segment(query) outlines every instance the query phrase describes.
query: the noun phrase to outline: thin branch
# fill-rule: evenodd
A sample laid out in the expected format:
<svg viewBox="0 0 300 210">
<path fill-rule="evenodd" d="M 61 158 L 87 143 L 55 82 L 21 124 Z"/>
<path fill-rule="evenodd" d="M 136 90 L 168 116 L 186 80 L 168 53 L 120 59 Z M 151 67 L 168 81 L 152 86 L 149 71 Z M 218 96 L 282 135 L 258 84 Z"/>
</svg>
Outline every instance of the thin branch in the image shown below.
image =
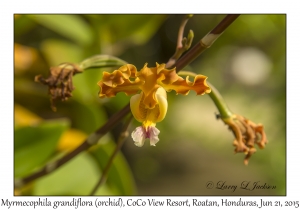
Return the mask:
<svg viewBox="0 0 300 210">
<path fill-rule="evenodd" d="M 234 22 L 239 16 L 239 14 L 234 14 L 236 15 L 228 15 L 213 29 L 206 35 L 191 49 L 184 55 L 172 66 L 171 65 L 172 68 L 176 66 L 177 71 L 181 70 L 183 68 L 190 63 L 204 51 L 211 46 L 216 39 L 224 32 L 226 28 Z"/>
<path fill-rule="evenodd" d="M 185 15 L 183 19 L 179 28 L 178 34 L 177 43 L 176 49 L 174 54 L 169 60 L 166 64 L 167 69 L 170 66 L 174 65 L 175 63 L 182 54 L 189 49 L 193 40 L 194 34 L 192 30 L 189 31 L 188 38 L 184 37 L 184 30 L 186 25 L 188 21 L 193 15 Z"/>
<path fill-rule="evenodd" d="M 36 179 L 46 175 L 54 171 L 66 163 L 74 157 L 83 151 L 87 149 L 99 141 L 99 139 L 109 131 L 127 115 L 130 111 L 130 106 L 128 103 L 124 108 L 111 117 L 107 122 L 94 133 L 89 136 L 83 143 L 71 152 L 67 154 L 60 159 L 52 163 L 49 163 L 44 167 L 38 171 L 22 179 L 15 179 L 15 188 L 18 188 Z M 239 15 L 227 15 L 218 25 L 196 45 L 190 50 L 173 65 L 177 67 L 176 68 L 177 72 L 193 61 L 196 57 L 200 55 L 204 50 L 210 46 L 204 45 L 206 47 L 202 47 L 203 43 L 207 43 L 205 37 L 210 37 L 209 34 L 217 35 L 213 33 L 218 33 L 218 37 Z M 215 41 L 216 37 L 215 39 L 209 39 Z"/>
<path fill-rule="evenodd" d="M 132 119 L 132 115 L 131 115 L 124 125 L 123 128 L 123 129 L 119 136 L 116 147 L 115 148 L 107 163 L 99 180 L 93 189 L 90 195 L 94 195 L 99 187 L 103 184 L 104 184 L 107 178 L 108 173 L 110 168 L 112 164 L 114 159 L 120 150 L 123 144 L 128 136 L 128 128 L 130 123 Z"/>
</svg>

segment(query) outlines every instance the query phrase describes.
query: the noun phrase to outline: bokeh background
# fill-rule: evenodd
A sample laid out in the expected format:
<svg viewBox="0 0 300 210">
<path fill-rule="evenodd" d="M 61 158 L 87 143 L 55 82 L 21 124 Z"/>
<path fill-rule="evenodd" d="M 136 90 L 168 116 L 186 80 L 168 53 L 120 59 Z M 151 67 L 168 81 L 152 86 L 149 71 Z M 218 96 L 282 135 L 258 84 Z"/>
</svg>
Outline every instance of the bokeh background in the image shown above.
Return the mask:
<svg viewBox="0 0 300 210">
<path fill-rule="evenodd" d="M 263 124 L 269 141 L 265 149 L 257 151 L 251 158 L 248 167 L 243 164 L 244 154 L 234 154 L 232 144 L 234 137 L 222 121 L 216 119 L 217 109 L 208 96 L 198 96 L 192 91 L 188 96 L 176 95 L 173 91 L 168 94 L 169 109 L 165 120 L 156 125 L 160 132 L 160 140 L 155 148 L 150 146 L 148 141 L 140 148 L 135 146 L 131 138 L 127 139 L 121 151 L 115 160 L 109 174 L 106 184 L 97 191 L 97 195 L 286 195 L 286 15 L 244 15 L 239 17 L 220 37 L 215 43 L 185 69 L 208 76 L 208 80 L 218 88 L 233 112 L 242 115 L 255 122 Z M 93 69 L 75 76 L 73 81 L 76 88 L 71 99 L 65 102 L 56 102 L 57 112 L 51 111 L 47 87 L 34 81 L 34 76 L 40 74 L 47 78 L 50 68 L 64 62 L 78 63 L 91 56 L 98 54 L 107 54 L 116 56 L 141 69 L 146 61 L 151 67 L 157 62 L 165 64 L 175 51 L 178 29 L 183 16 L 178 15 L 33 15 L 14 14 L 14 101 L 15 115 L 14 170 L 15 178 L 20 178 L 32 173 L 49 161 L 57 159 L 80 144 L 84 138 L 102 125 L 112 115 L 128 103 L 130 98 L 121 92 L 113 99 L 99 99 L 97 82 L 101 79 L 102 72 L 114 70 L 118 68 Z M 15 195 L 88 195 L 99 178 L 107 160 L 113 149 L 122 125 L 118 126 L 101 140 L 99 144 L 79 155 L 67 164 L 50 175 L 43 177 L 15 191 Z M 193 15 L 187 25 L 185 35 L 191 28 L 195 35 L 192 46 L 221 21 L 226 15 Z M 239 188 L 243 181 L 265 185 L 276 186 L 276 189 L 266 189 L 244 190 Z M 216 189 L 217 182 L 223 182 L 227 185 L 237 185 L 236 191 Z M 140 124 L 135 121 L 130 125 L 130 132 Z M 208 182 L 213 182 L 214 186 L 211 190 L 206 187 Z"/>
</svg>

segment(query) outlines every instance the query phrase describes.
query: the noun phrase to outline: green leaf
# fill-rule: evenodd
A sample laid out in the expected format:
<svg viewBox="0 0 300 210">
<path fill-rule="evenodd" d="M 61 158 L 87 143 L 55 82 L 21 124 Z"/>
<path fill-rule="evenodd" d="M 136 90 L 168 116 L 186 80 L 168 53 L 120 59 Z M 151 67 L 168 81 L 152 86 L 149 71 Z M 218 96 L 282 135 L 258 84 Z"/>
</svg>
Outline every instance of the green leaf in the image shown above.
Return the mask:
<svg viewBox="0 0 300 210">
<path fill-rule="evenodd" d="M 110 39 L 114 42 L 124 39 L 129 39 L 136 44 L 143 44 L 149 40 L 154 34 L 158 29 L 165 19 L 167 15 L 108 15 L 104 24 L 106 24 L 107 30 L 109 30 L 111 34 Z"/>
<path fill-rule="evenodd" d="M 99 169 L 97 165 L 91 156 L 85 152 L 83 152 L 74 158 L 63 166 L 47 176 L 39 179 L 35 182 L 34 195 L 40 195 L 38 196 L 47 195 L 89 195 L 96 184 L 100 177 Z M 96 192 L 96 195 L 114 195 L 106 185 L 105 185 Z"/>
<path fill-rule="evenodd" d="M 97 83 L 101 80 L 103 72 L 103 71 L 107 69 L 94 68 L 96 69 L 86 71 L 73 77 L 73 85 L 75 86 L 75 90 L 73 92 L 73 97 L 85 103 L 97 102 L 99 99 L 98 93 L 100 89 Z"/>
<path fill-rule="evenodd" d="M 41 43 L 41 49 L 43 53 L 48 61 L 50 65 L 55 66 L 59 65 L 61 63 L 66 62 L 75 63 L 79 62 L 82 58 L 82 49 L 78 46 L 70 42 L 56 39 L 47 39 Z"/>
<path fill-rule="evenodd" d="M 25 33 L 31 30 L 36 24 L 33 20 L 29 18 L 25 15 L 18 15 L 18 16 L 14 18 L 14 35 L 17 36 L 23 35 Z"/>
<path fill-rule="evenodd" d="M 42 166 L 51 156 L 54 152 L 60 136 L 68 127 L 69 123 L 65 120 L 52 120 L 43 122 L 35 126 L 31 126 L 21 127 L 17 128 L 14 133 L 15 137 L 14 142 L 14 157 L 15 177 L 22 177 L 32 172 L 36 168 Z"/>
<path fill-rule="evenodd" d="M 135 183 L 131 171 L 127 162 L 121 152 L 119 152 L 114 159 L 110 169 L 108 173 L 107 184 L 113 192 L 117 195 L 132 195 L 136 194 Z M 112 141 L 108 141 L 103 144 L 93 147 L 89 151 L 98 163 L 101 169 L 104 169 L 108 161 L 116 146 L 116 144 Z"/>
<path fill-rule="evenodd" d="M 69 115 L 72 121 L 73 128 L 77 128 L 87 133 L 91 133 L 93 132 L 107 121 L 107 116 L 104 109 L 97 104 L 90 101 L 85 102 L 81 100 L 79 100 L 74 97 L 73 99 L 72 97 L 73 103 L 71 104 L 67 104 L 62 107 L 61 105 L 59 110 L 64 111 Z M 94 94 L 96 99 L 97 95 L 98 94 Z"/>
<path fill-rule="evenodd" d="M 166 17 L 163 15 L 153 15 L 147 19 L 141 26 L 140 28 L 136 30 L 134 35 L 133 36 L 132 40 L 137 44 L 143 44 L 147 42 L 157 31 L 161 24 L 162 24 Z"/>
<path fill-rule="evenodd" d="M 81 16 L 77 15 L 29 15 L 27 16 L 31 18 L 40 24 L 54 31 L 59 34 L 68 38 L 78 43 L 78 44 L 87 45 L 91 44 L 93 40 L 93 33 L 91 29 Z"/>
</svg>

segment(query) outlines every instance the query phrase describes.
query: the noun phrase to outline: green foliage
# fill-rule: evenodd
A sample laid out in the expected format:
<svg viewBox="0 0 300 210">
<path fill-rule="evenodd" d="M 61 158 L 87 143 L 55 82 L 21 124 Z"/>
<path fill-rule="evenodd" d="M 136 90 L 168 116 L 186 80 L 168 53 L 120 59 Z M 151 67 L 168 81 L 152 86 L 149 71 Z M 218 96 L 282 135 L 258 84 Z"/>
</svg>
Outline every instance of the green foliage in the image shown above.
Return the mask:
<svg viewBox="0 0 300 210">
<path fill-rule="evenodd" d="M 130 168 L 124 157 L 121 153 L 118 153 L 114 160 L 113 161 L 112 165 L 108 174 L 107 183 L 107 184 L 112 191 L 117 195 L 132 195 L 136 194 L 135 185 Z M 102 169 L 105 167 L 116 146 L 115 142 L 109 141 L 107 143 L 101 144 L 96 147 L 94 147 L 90 150 L 90 154 L 91 154 Z"/>
<path fill-rule="evenodd" d="M 113 43 L 127 40 L 135 44 L 139 45 L 143 44 L 151 38 L 157 30 L 166 17 L 165 15 L 103 15 L 100 20 L 96 23 L 100 27 L 100 31 L 103 35 L 103 40 L 101 41 L 109 42 Z M 99 18 L 99 16 L 92 16 L 95 18 Z"/>
<path fill-rule="evenodd" d="M 40 179 L 36 181 L 34 188 L 34 194 L 42 196 L 43 195 L 89 195 L 92 189 L 101 175 L 98 168 L 96 164 L 93 160 L 90 155 L 84 152 L 76 157 L 59 169 L 47 176 Z M 96 195 L 113 195 L 112 191 L 105 185 L 97 190 Z"/>
<path fill-rule="evenodd" d="M 72 62 L 76 63 L 82 59 L 83 54 L 80 46 L 77 45 L 69 41 L 67 41 L 59 39 L 47 39 L 41 42 L 41 50 L 44 54 L 44 55 L 50 64 L 50 65 L 54 66 L 64 62 L 63 60 L 67 58 L 68 62 Z"/>
<path fill-rule="evenodd" d="M 52 154 L 54 154 L 58 141 L 61 135 L 69 126 L 69 122 L 65 120 L 54 120 L 52 121 L 46 121 L 34 126 L 18 127 L 20 128 L 15 129 L 14 154 L 15 173 L 15 177 L 22 177 L 31 173 L 35 169 L 42 166 L 50 159 Z"/>
<path fill-rule="evenodd" d="M 56 15 L 52 14 L 54 15 L 28 15 L 28 17 L 33 19 L 34 20 L 38 23 L 48 28 L 61 35 L 74 41 L 79 44 L 84 45 L 88 45 L 92 43 L 93 38 L 93 34 L 91 29 L 89 26 L 80 16 L 76 15 Z"/>
</svg>

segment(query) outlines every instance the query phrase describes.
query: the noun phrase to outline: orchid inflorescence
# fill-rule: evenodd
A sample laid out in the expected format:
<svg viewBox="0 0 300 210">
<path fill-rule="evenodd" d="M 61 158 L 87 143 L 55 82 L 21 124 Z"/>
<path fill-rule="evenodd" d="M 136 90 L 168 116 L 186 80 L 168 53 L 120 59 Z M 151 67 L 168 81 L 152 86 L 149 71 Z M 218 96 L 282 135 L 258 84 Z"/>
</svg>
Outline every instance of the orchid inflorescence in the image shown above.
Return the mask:
<svg viewBox="0 0 300 210">
<path fill-rule="evenodd" d="M 96 55 L 83 61 L 78 66 L 77 64 L 65 63 L 50 69 L 50 76 L 46 80 L 39 75 L 35 77 L 35 81 L 45 84 L 49 87 L 49 91 L 52 109 L 55 110 L 54 100 L 66 100 L 71 96 L 74 89 L 72 78 L 75 74 L 80 73 L 90 68 L 98 67 L 100 68 L 116 66 L 122 66 L 112 72 L 104 72 L 102 77 L 98 84 L 100 88 L 99 95 L 100 98 L 108 98 L 116 96 L 120 92 L 124 92 L 127 96 L 132 95 L 130 101 L 130 109 L 135 119 L 143 124 L 135 128 L 131 135 L 135 145 L 140 147 L 144 145 L 146 139 L 150 139 L 150 145 L 154 147 L 159 140 L 158 136 L 160 132 L 156 127 L 156 124 L 164 119 L 166 115 L 168 106 L 167 93 L 173 90 L 178 94 L 188 95 L 190 90 L 194 90 L 197 95 L 203 95 L 207 93 L 214 102 L 220 113 L 220 117 L 223 121 L 228 126 L 235 136 L 234 145 L 236 153 L 245 153 L 244 163 L 248 165 L 248 161 L 252 154 L 256 152 L 254 145 L 257 144 L 262 150 L 267 142 L 266 134 L 261 124 L 256 124 L 240 115 L 234 114 L 230 111 L 221 95 L 216 88 L 208 82 L 206 76 L 184 71 L 179 74 L 187 77 L 183 78 L 176 73 L 176 69 L 167 69 L 176 66 L 178 71 L 187 65 L 214 42 L 220 35 L 239 15 L 227 15 L 215 28 L 206 35 L 188 52 L 183 55 L 183 53 L 189 49 L 193 39 L 193 31 L 189 32 L 188 38 L 183 37 L 184 28 L 187 21 L 191 16 L 186 16 L 181 24 L 178 36 L 178 40 L 175 54 L 170 59 L 166 64 L 160 64 L 156 63 L 156 67 L 148 67 L 146 63 L 140 71 L 133 65 L 113 56 L 105 55 Z M 129 105 L 124 108 L 124 113 L 120 111 L 118 116 L 120 120 L 123 114 L 129 112 Z M 189 80 L 189 76 L 194 77 L 192 82 Z M 97 140 L 91 142 L 97 142 Z"/>
<path fill-rule="evenodd" d="M 48 92 L 50 96 L 51 107 L 55 112 L 56 108 L 54 102 L 56 100 L 64 101 L 73 96 L 72 92 L 75 88 L 73 85 L 73 76 L 90 69 L 112 67 L 120 67 L 112 72 L 104 72 L 102 77 L 98 84 L 100 88 L 99 95 L 100 98 L 108 98 L 116 96 L 120 92 L 124 92 L 127 96 L 131 95 L 130 103 L 114 115 L 103 125 L 93 133 L 87 137 L 83 143 L 73 150 L 53 163 L 49 163 L 39 170 L 21 179 L 15 179 L 15 188 L 19 188 L 32 181 L 47 174 L 51 173 L 83 151 L 98 143 L 100 139 L 127 115 L 131 111 L 134 118 L 143 124 L 133 130 L 131 136 L 136 146 L 142 147 L 148 138 L 151 146 L 155 146 L 159 140 L 158 136 L 160 132 L 156 127 L 156 123 L 162 121 L 165 117 L 168 109 L 167 92 L 174 90 L 177 94 L 188 95 L 191 90 L 195 91 L 197 95 L 201 95 L 208 94 L 213 101 L 219 111 L 218 117 L 226 124 L 233 133 L 235 137 L 233 144 L 235 148 L 235 153 L 245 153 L 244 163 L 247 165 L 250 157 L 256 152 L 255 143 L 259 148 L 263 149 L 268 141 L 262 124 L 257 124 L 239 115 L 234 114 L 230 111 L 221 95 L 216 88 L 207 81 L 207 77 L 203 75 L 182 71 L 177 75 L 176 68 L 171 68 L 176 66 L 177 70 L 181 70 L 188 65 L 205 50 L 211 46 L 224 31 L 239 15 L 234 13 L 233 15 L 228 15 L 214 28 L 208 33 L 189 50 L 193 40 L 193 31 L 190 30 L 187 38 L 183 37 L 184 29 L 188 19 L 192 17 L 191 15 L 185 16 L 179 29 L 176 51 L 166 64 L 160 64 L 156 63 L 156 67 L 148 67 L 147 62 L 139 72 L 135 66 L 124 61 L 119 58 L 109 55 L 95 55 L 84 60 L 80 64 L 64 63 L 50 68 L 50 74 L 48 78 L 44 78 L 40 75 L 35 76 L 35 81 L 48 86 Z M 117 145 L 109 160 L 101 177 L 91 194 L 93 195 L 106 177 L 110 166 L 115 156 L 120 149 L 127 133 L 127 128 L 130 123 L 132 116 L 125 122 L 124 131 L 120 135 Z M 191 82 L 189 76 L 193 77 Z M 185 78 L 178 75 L 185 75 Z"/>
</svg>

